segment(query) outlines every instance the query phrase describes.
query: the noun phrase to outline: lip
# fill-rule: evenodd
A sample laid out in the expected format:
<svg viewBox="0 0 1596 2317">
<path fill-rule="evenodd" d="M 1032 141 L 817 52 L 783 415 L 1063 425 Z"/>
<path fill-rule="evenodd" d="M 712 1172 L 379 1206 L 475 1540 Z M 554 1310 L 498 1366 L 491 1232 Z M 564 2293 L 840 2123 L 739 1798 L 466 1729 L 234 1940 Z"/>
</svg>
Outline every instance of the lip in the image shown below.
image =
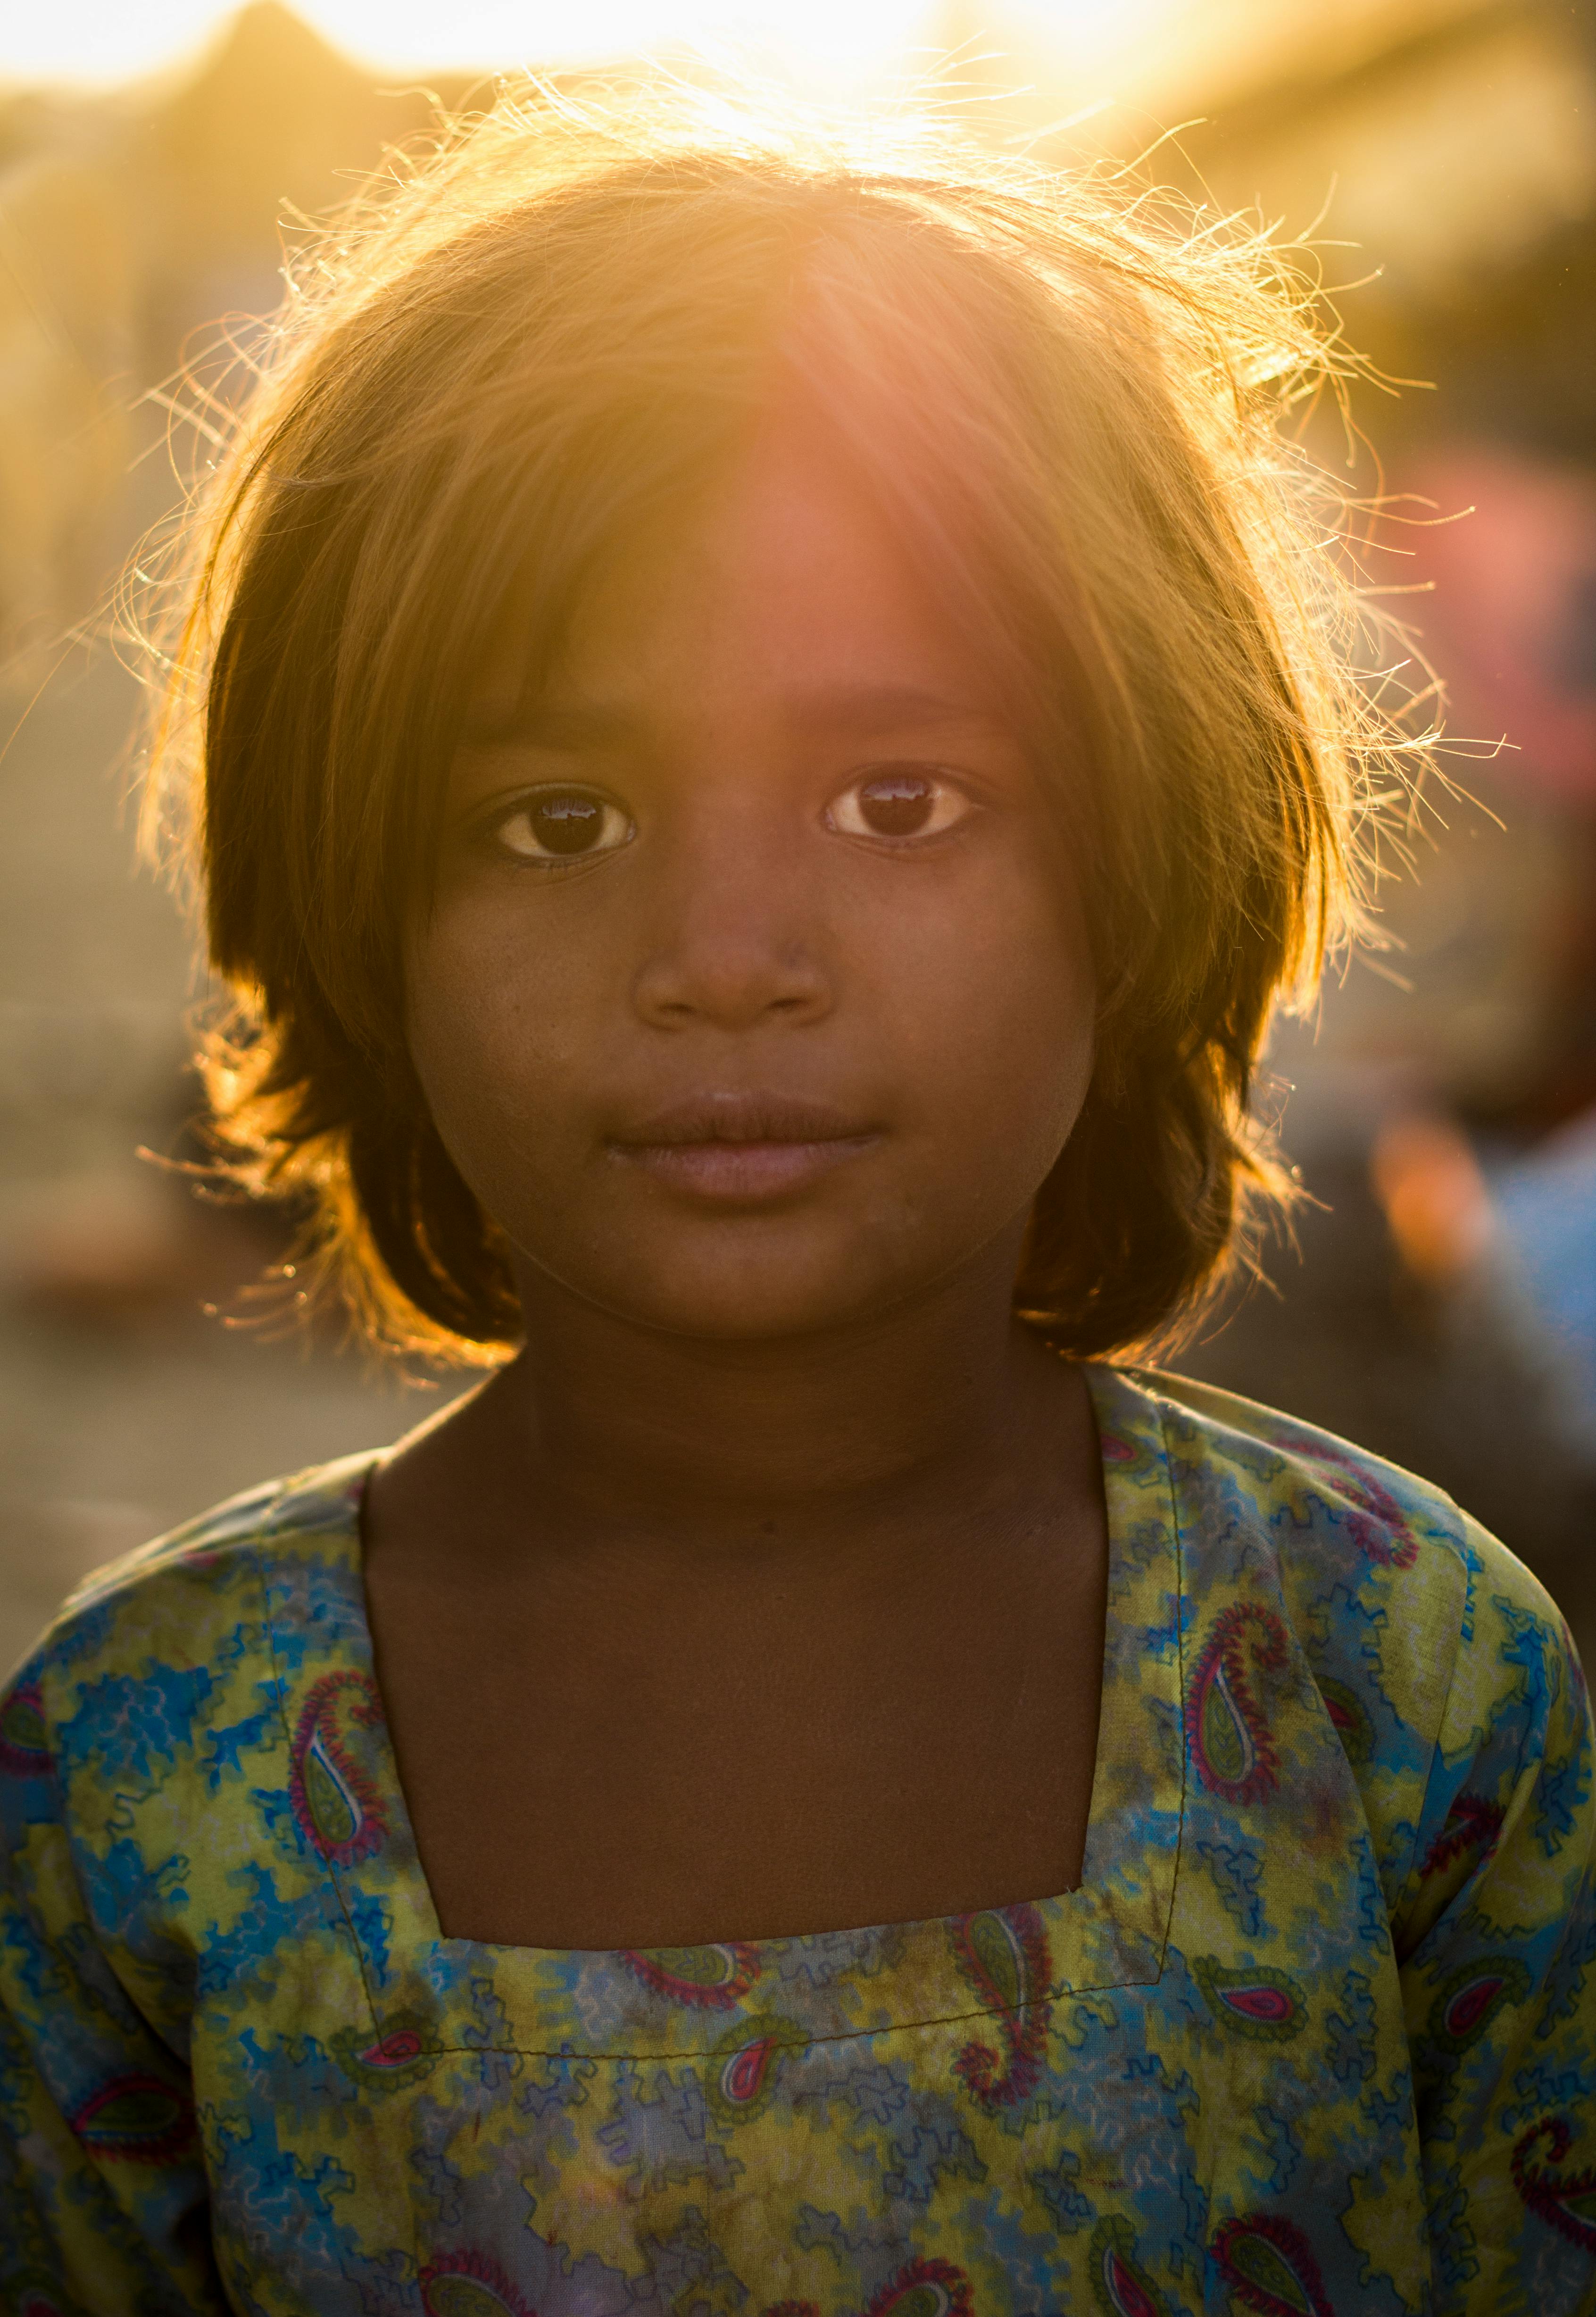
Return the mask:
<svg viewBox="0 0 1596 2317">
<path fill-rule="evenodd" d="M 879 1128 L 856 1122 L 833 1108 L 771 1094 L 727 1092 L 699 1095 L 618 1130 L 606 1138 L 608 1150 L 622 1162 L 640 1167 L 655 1179 L 674 1189 L 713 1203 L 750 1205 L 789 1195 L 856 1157 L 879 1140 Z"/>
</svg>

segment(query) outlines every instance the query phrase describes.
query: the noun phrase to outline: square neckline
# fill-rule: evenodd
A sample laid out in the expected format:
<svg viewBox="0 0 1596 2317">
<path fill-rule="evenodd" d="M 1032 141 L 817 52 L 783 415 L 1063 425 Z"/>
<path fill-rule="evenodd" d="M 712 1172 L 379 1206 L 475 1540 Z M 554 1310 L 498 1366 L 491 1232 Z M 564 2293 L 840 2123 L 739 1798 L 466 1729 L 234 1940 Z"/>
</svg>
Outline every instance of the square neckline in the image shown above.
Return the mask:
<svg viewBox="0 0 1596 2317">
<path fill-rule="evenodd" d="M 1170 1465 L 1158 1402 L 1122 1371 L 1082 1362 L 1099 1441 L 1107 1520 L 1108 1565 L 1101 1698 L 1080 1881 L 1071 1892 L 955 1915 L 661 1948 L 544 1948 L 445 1937 L 422 1865 L 382 1705 L 364 1597 L 359 1502 L 380 1451 L 347 1459 L 314 1478 L 337 1496 L 321 1518 L 296 1525 L 290 1499 L 275 1507 L 265 1547 L 284 1553 L 296 1533 L 331 1567 L 344 1591 L 336 1646 L 296 1714 L 291 1677 L 277 1685 L 294 1777 L 322 1731 L 338 1730 L 329 1746 L 356 1745 L 362 1762 L 353 1772 L 382 1838 L 321 1850 L 355 1953 L 377 2043 L 426 2018 L 434 2047 L 529 2053 L 548 2047 L 536 2024 L 551 2008 L 593 2021 L 594 2042 L 559 2041 L 560 2057 L 632 2060 L 704 2053 L 706 2031 L 758 2004 L 762 1982 L 780 1979 L 782 2042 L 812 2042 L 839 2032 L 895 2032 L 1015 2009 L 1065 1993 L 1156 1982 L 1169 1937 L 1185 1810 L 1182 1554 Z M 499 2014 L 495 2041 L 462 2011 L 462 1996 L 490 1980 Z M 838 1989 L 867 1983 L 867 2027 L 839 2029 Z M 268 1577 L 265 1621 L 275 1664 L 286 1673 L 297 1652 L 276 1622 Z M 602 2022 L 623 2017 L 625 2049 L 616 2048 Z"/>
</svg>

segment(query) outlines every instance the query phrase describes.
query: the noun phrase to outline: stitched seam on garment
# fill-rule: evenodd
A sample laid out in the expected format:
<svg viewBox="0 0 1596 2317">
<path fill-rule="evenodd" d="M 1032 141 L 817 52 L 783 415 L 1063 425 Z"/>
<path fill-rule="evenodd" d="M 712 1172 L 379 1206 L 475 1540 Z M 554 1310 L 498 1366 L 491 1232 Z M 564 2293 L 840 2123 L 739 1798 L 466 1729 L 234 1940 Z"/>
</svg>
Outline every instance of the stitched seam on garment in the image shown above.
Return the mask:
<svg viewBox="0 0 1596 2317">
<path fill-rule="evenodd" d="M 1188 1773 L 1185 1737 L 1186 1665 L 1184 1626 L 1184 1564 L 1173 1461 L 1165 1418 L 1166 1400 L 1147 1391 L 1143 1393 L 1156 1409 L 1163 1457 L 1175 1567 L 1174 1617 L 1179 1704 L 1180 1776 L 1177 1830 L 1169 1901 L 1157 1946 L 1158 1968 L 1147 1978 L 1130 1977 L 1082 1987 L 1063 1980 L 1050 1985 L 1042 1999 L 1051 2001 L 1065 1995 L 1111 1991 L 1114 1988 L 1155 1986 L 1161 1982 L 1170 1940 L 1179 1883 L 1185 1825 Z M 1124 1377 L 1132 1372 L 1116 1371 Z M 1145 1391 L 1138 1382 L 1133 1388 Z"/>
<path fill-rule="evenodd" d="M 1161 1980 L 1170 1942 L 1179 1890 L 1186 1821 L 1189 1767 L 1187 1737 L 1187 1676 L 1184 1558 L 1179 1499 L 1175 1478 L 1175 1461 L 1168 1429 L 1167 1412 L 1170 1403 L 1161 1397 L 1155 1399 L 1169 1492 L 1175 1567 L 1174 1617 L 1178 1669 L 1180 1784 L 1178 1823 L 1169 1907 L 1160 1947 L 1158 1978 Z"/>
<path fill-rule="evenodd" d="M 555 2050 L 536 2045 L 426 2044 L 424 2055 L 428 2058 L 459 2055 L 469 2057 L 495 2056 L 535 2057 L 563 2060 L 666 2063 L 720 2056 L 721 2045 L 659 2051 L 620 2051 L 573 2048 L 568 2044 Z M 1044 2008 L 1055 1999 L 1054 1990 L 1018 2007 L 948 2014 L 779 2043 L 773 2048 L 793 2052 L 894 2035 L 910 2034 L 989 2018 L 1018 2017 L 1020 2012 Z M 1064 1984 L 1060 1992 L 1081 1995 L 1107 1992 L 1127 1986 L 1156 1985 L 1156 1979 Z M 737 2023 L 729 2018 L 728 2029 Z"/>
</svg>

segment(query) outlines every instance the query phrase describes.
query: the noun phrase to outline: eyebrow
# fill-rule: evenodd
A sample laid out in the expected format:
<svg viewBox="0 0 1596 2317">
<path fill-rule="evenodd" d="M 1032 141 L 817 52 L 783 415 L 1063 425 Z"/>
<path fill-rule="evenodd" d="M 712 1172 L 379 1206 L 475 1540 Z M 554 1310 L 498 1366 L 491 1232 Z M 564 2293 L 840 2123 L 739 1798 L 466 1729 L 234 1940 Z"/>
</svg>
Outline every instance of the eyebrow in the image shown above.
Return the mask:
<svg viewBox="0 0 1596 2317">
<path fill-rule="evenodd" d="M 907 723 L 922 726 L 990 725 L 1001 720 L 995 713 L 974 700 L 953 698 L 909 685 L 873 684 L 814 687 L 803 697 L 803 717 L 819 724 L 847 722 L 886 727 Z"/>
<path fill-rule="evenodd" d="M 635 720 L 623 710 L 597 706 L 535 702 L 480 704 L 468 714 L 465 735 L 469 745 L 483 747 L 516 742 L 555 747 L 573 747 L 619 738 L 633 728 Z"/>
<path fill-rule="evenodd" d="M 937 694 L 917 686 L 868 684 L 811 686 L 794 694 L 788 703 L 796 721 L 818 729 L 844 726 L 881 731 L 911 724 L 919 728 L 997 727 L 1004 720 L 976 702 Z M 647 712 L 618 702 L 537 700 L 505 705 L 484 703 L 468 720 L 467 739 L 476 747 L 514 743 L 558 748 L 577 748 L 623 740 L 645 728 Z"/>
</svg>

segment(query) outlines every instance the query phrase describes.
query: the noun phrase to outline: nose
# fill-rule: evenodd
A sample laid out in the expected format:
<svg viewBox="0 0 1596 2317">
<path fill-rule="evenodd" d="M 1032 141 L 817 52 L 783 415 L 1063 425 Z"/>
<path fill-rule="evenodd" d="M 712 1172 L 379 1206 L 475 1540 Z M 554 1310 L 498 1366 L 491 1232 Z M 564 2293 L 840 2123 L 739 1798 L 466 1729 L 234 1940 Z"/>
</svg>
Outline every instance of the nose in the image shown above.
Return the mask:
<svg viewBox="0 0 1596 2317">
<path fill-rule="evenodd" d="M 821 954 L 829 945 L 801 840 L 746 797 L 729 809 L 696 813 L 659 857 L 657 882 L 648 902 L 648 933 L 633 987 L 634 1005 L 644 1022 L 667 1030 L 702 1025 L 736 1031 L 783 1022 L 796 1026 L 821 1020 L 834 1004 L 831 979 Z"/>
</svg>

